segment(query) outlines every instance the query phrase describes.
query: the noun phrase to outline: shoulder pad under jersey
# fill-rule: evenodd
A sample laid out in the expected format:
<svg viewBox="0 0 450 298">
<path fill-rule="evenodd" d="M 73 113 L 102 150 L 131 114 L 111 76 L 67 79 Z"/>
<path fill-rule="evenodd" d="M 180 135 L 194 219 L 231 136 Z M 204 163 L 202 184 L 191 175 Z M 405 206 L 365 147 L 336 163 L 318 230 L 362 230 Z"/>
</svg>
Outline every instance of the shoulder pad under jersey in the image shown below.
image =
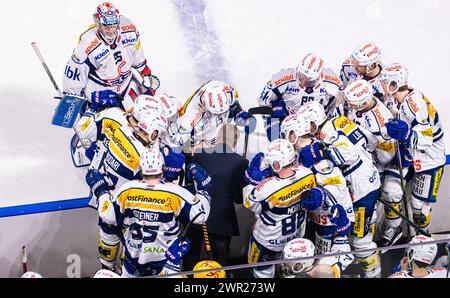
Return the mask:
<svg viewBox="0 0 450 298">
<path fill-rule="evenodd" d="M 87 58 L 90 53 L 95 49 L 101 45 L 101 42 L 97 35 L 97 26 L 92 24 L 87 31 L 80 35 L 79 42 L 73 53 L 72 58 L 76 63 L 83 63 Z"/>
<path fill-rule="evenodd" d="M 325 143 L 326 144 L 331 144 L 337 139 L 339 135 L 338 132 L 334 126 L 334 120 L 338 119 L 336 118 L 332 118 L 334 119 L 327 120 L 327 122 L 323 126 L 319 135 L 319 139 Z"/>
<path fill-rule="evenodd" d="M 120 29 L 121 33 L 132 32 L 132 31 L 137 32 L 138 32 L 137 28 L 136 27 L 132 22 L 131 20 L 126 17 L 122 15 L 120 15 Z"/>
<path fill-rule="evenodd" d="M 288 83 L 286 82 L 291 82 L 295 81 L 295 69 L 293 68 L 289 68 L 287 69 L 283 69 L 280 71 L 274 74 L 271 79 L 272 84 L 272 88 L 276 88 L 282 85 Z"/>
<path fill-rule="evenodd" d="M 412 92 L 406 97 L 404 102 L 408 108 L 411 114 L 415 116 L 417 121 L 422 124 L 426 124 L 429 122 L 428 119 L 428 107 L 425 101 L 424 102 L 424 97 L 422 93 L 416 90 Z"/>
<path fill-rule="evenodd" d="M 342 83 L 338 76 L 330 69 L 329 68 L 325 68 L 323 72 L 323 82 L 327 84 L 333 86 L 334 84 L 335 88 L 342 89 Z"/>
</svg>

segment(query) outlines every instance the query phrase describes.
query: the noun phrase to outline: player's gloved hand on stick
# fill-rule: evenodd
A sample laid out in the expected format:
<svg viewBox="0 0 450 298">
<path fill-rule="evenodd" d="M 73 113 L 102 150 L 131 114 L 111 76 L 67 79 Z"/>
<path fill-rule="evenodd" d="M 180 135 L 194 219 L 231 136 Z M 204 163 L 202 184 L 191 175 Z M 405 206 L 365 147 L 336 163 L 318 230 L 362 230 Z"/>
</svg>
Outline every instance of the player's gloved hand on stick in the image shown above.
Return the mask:
<svg viewBox="0 0 450 298">
<path fill-rule="evenodd" d="M 273 171 L 270 167 L 264 168 L 266 169 L 261 169 L 261 165 L 264 159 L 264 153 L 260 152 L 260 153 L 256 154 L 251 161 L 248 168 L 245 172 L 244 177 L 245 181 L 246 181 L 251 184 L 256 186 L 257 185 L 264 179 L 273 175 Z"/>
<path fill-rule="evenodd" d="M 322 145 L 321 142 L 315 142 L 302 148 L 299 153 L 299 157 L 298 161 L 306 167 L 308 167 L 308 168 L 312 166 L 317 162 L 324 159 L 324 157 L 321 150 Z"/>
<path fill-rule="evenodd" d="M 195 188 L 198 190 L 204 190 L 208 191 L 212 186 L 212 179 L 200 165 L 195 163 L 192 163 L 187 166 L 186 171 L 187 179 L 190 180 L 194 180 L 195 184 Z"/>
<path fill-rule="evenodd" d="M 256 118 L 245 111 L 241 111 L 235 116 L 235 121 L 238 126 L 244 126 L 244 130 L 246 134 L 248 134 L 253 133 L 256 128 L 257 122 Z"/>
<path fill-rule="evenodd" d="M 399 119 L 392 118 L 384 125 L 386 126 L 388 135 L 394 139 L 398 140 L 401 143 L 405 144 L 409 147 L 410 140 L 412 133 L 412 132 L 408 124 L 404 121 Z"/>
<path fill-rule="evenodd" d="M 347 215 L 346 211 L 343 207 L 342 205 L 336 204 L 331 207 L 330 212 L 333 214 L 328 215 L 329 218 L 332 224 L 333 223 L 336 227 L 336 234 L 339 235 L 346 235 L 350 229 L 351 225 L 351 223 L 347 217 Z M 337 214 L 335 217 L 334 215 L 336 211 L 337 209 Z"/>
<path fill-rule="evenodd" d="M 272 118 L 281 118 L 285 117 L 289 115 L 289 113 L 286 107 L 286 103 L 282 100 L 276 100 L 278 101 L 273 101 L 271 102 L 272 108 Z"/>
<path fill-rule="evenodd" d="M 111 90 L 103 90 L 99 91 L 95 91 L 91 93 L 92 105 L 90 107 L 96 111 L 100 110 L 99 109 L 111 107 L 116 107 L 120 106 L 120 102 L 118 98 L 119 94 Z"/>
<path fill-rule="evenodd" d="M 96 169 L 92 169 L 87 172 L 85 179 L 86 177 L 86 182 L 89 186 L 92 192 L 97 198 L 101 196 L 103 193 L 108 192 L 109 189 L 110 191 L 110 187 L 103 174 L 97 170 Z"/>
<path fill-rule="evenodd" d="M 168 181 L 172 182 L 178 178 L 183 168 L 185 161 L 185 156 L 182 151 L 177 148 L 170 148 L 169 146 L 165 146 L 162 150 L 163 155 L 164 159 L 164 166 L 163 168 L 164 176 Z"/>
<path fill-rule="evenodd" d="M 315 210 L 321 206 L 325 200 L 326 196 L 325 192 L 322 188 L 318 187 L 314 187 L 314 188 L 309 189 L 302 192 L 300 196 L 301 196 L 302 206 L 306 209 L 311 211 Z"/>
<path fill-rule="evenodd" d="M 176 265 L 179 265 L 182 261 L 185 254 L 189 252 L 190 245 L 190 241 L 188 238 L 184 237 L 183 238 L 174 240 L 165 253 L 165 258 L 166 256 L 167 260 Z"/>
</svg>

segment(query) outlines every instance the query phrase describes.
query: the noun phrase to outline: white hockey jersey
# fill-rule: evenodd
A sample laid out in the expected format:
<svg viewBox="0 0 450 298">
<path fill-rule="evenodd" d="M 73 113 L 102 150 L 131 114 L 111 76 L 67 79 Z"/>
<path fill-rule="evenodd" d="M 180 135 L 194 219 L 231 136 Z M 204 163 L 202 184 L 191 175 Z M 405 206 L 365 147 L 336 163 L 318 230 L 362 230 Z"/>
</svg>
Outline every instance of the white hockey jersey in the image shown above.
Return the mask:
<svg viewBox="0 0 450 298">
<path fill-rule="evenodd" d="M 301 89 L 295 77 L 295 68 L 286 68 L 273 75 L 270 81 L 268 81 L 258 99 L 258 104 L 261 106 L 270 106 L 272 101 L 282 100 L 285 102 L 290 114 L 298 112 L 299 108 L 303 105 L 309 102 L 314 101 L 321 103 L 324 107 L 327 114 L 333 114 L 336 104 L 336 97 L 340 97 L 342 84 L 337 75 L 330 69 L 324 69 L 322 76 L 322 81 L 313 88 L 310 87 Z"/>
<path fill-rule="evenodd" d="M 445 146 L 443 136 L 444 134 L 442 125 L 437 111 L 431 103 L 420 91 L 413 89 L 405 98 L 398 108 L 400 112 L 400 119 L 405 121 L 410 125 L 412 132 L 410 146 L 414 164 L 415 171 L 420 172 L 439 167 L 446 163 Z"/>
<path fill-rule="evenodd" d="M 79 42 L 65 68 L 63 79 L 63 92 L 69 94 L 73 94 L 86 97 L 90 102 L 91 92 L 109 89 L 119 94 L 123 97 L 132 79 L 131 67 L 135 68 L 140 72 L 144 70 L 147 65 L 141 45 L 138 31 L 134 24 L 124 16 L 120 16 L 120 25 L 118 37 L 115 45 L 111 46 L 104 42 L 98 32 L 97 26 L 93 25 L 79 37 Z"/>
<path fill-rule="evenodd" d="M 304 190 L 312 188 L 316 186 L 316 181 L 312 171 L 302 166 L 294 168 L 294 174 L 287 178 L 270 177 L 264 180 L 257 186 L 248 186 L 244 191 L 244 206 L 256 214 L 256 221 L 253 231 L 253 235 L 257 241 L 267 248 L 274 251 L 281 251 L 286 243 L 295 238 L 304 236 L 304 226 L 307 214 L 307 210 L 301 207 L 301 202 L 300 195 Z"/>
<path fill-rule="evenodd" d="M 237 100 L 238 96 L 237 91 L 231 86 L 219 81 L 212 80 L 205 83 L 188 98 L 180 112 L 180 116 L 178 124 L 179 128 L 179 136 L 181 144 L 183 144 L 192 139 L 195 146 L 203 141 L 205 141 L 210 144 L 214 144 L 218 133 L 223 124 L 224 124 L 228 121 L 229 112 L 224 113 L 219 115 L 215 115 L 206 110 L 203 105 L 201 98 L 206 89 L 215 86 L 220 86 L 227 95 L 228 104 L 231 105 Z"/>
<path fill-rule="evenodd" d="M 379 99 L 375 98 L 376 104 L 369 110 L 364 112 L 352 110 L 348 110 L 348 118 L 371 133 L 366 136 L 370 139 L 369 143 L 376 144 L 375 148 L 367 148 L 372 154 L 374 162 L 379 172 L 383 172 L 385 166 L 393 160 L 396 152 L 396 140 L 391 138 L 387 133 L 387 130 L 385 126 L 389 119 L 394 117 L 388 109 Z"/>
<path fill-rule="evenodd" d="M 325 159 L 320 161 L 313 166 L 311 171 L 315 174 L 315 178 L 318 185 L 323 187 L 330 192 L 332 196 L 328 197 L 326 202 L 322 206 L 315 210 L 309 212 L 309 217 L 312 221 L 321 226 L 334 226 L 334 224 L 330 222 L 328 215 L 332 215 L 330 211 L 331 207 L 336 204 L 342 205 L 347 212 L 347 218 L 352 222 L 356 221 L 354 216 L 352 200 L 344 177 L 340 169 L 334 166 L 330 160 Z"/>
<path fill-rule="evenodd" d="M 371 192 L 380 188 L 380 181 L 379 174 L 373 162 L 371 154 L 367 151 L 367 148 L 374 148 L 375 144 L 369 144 L 370 140 L 367 136 L 372 134 L 343 115 L 327 120 L 321 130 L 319 138 L 337 153 L 339 160 L 342 173 L 346 179 L 353 203 L 364 197 Z"/>
<path fill-rule="evenodd" d="M 429 268 L 428 269 L 428 275 L 427 275 L 423 277 L 415 277 L 411 275 L 411 271 L 407 270 L 401 271 L 399 271 L 389 276 L 388 278 L 446 278 L 447 270 L 447 268 L 438 266 L 434 266 Z"/>
<path fill-rule="evenodd" d="M 112 195 L 106 194 L 99 197 L 99 215 L 105 223 L 124 229 L 123 233 L 125 253 L 129 259 L 138 264 L 144 264 L 155 261 L 165 260 L 165 252 L 178 235 L 180 231 L 179 221 L 185 225 L 199 213 L 204 212 L 194 220 L 194 224 L 202 224 L 208 219 L 210 208 L 208 199 L 209 195 L 205 192 L 199 192 L 195 196 L 187 190 L 176 184 L 163 182 L 152 186 L 141 181 L 132 181 L 125 184 Z"/>
</svg>

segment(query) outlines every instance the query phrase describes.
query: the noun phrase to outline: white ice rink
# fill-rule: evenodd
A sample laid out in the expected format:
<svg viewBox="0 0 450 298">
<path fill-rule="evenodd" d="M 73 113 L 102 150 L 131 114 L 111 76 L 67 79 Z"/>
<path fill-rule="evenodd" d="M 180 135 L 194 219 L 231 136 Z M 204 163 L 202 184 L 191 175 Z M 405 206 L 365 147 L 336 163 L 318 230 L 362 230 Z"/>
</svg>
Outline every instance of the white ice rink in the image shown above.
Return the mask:
<svg viewBox="0 0 450 298">
<path fill-rule="evenodd" d="M 185 99 L 207 79 L 220 79 L 230 82 L 239 90 L 241 106 L 249 108 L 257 105 L 256 98 L 273 73 L 283 68 L 296 66 L 300 58 L 311 51 L 323 57 L 327 66 L 339 73 L 340 65 L 351 53 L 354 48 L 365 41 L 374 41 L 383 50 L 383 63 L 398 62 L 405 64 L 410 69 L 410 85 L 418 88 L 429 98 L 438 110 L 446 132 L 445 139 L 448 149 L 450 145 L 450 121 L 448 117 L 450 97 L 449 73 L 450 69 L 450 1 L 444 0 L 327 0 L 304 1 L 300 0 L 269 1 L 265 0 L 164 0 L 135 0 L 131 1 L 118 0 L 112 1 L 121 12 L 132 20 L 140 30 L 143 47 L 150 67 L 161 80 L 161 91 Z M 42 0 L 38 1 L 9 1 L 2 4 L 2 20 L 0 46 L 3 69 L 0 73 L 0 207 L 13 206 L 86 197 L 89 191 L 84 181 L 85 169 L 76 169 L 72 164 L 68 147 L 73 131 L 50 125 L 50 121 L 57 103 L 55 91 L 30 45 L 33 40 L 37 43 L 60 87 L 65 64 L 77 42 L 78 37 L 92 22 L 92 13 L 101 1 L 85 0 Z M 447 194 L 441 192 L 440 199 L 449 201 Z M 0 259 L 4 254 L 4 246 L 0 247 Z"/>
</svg>

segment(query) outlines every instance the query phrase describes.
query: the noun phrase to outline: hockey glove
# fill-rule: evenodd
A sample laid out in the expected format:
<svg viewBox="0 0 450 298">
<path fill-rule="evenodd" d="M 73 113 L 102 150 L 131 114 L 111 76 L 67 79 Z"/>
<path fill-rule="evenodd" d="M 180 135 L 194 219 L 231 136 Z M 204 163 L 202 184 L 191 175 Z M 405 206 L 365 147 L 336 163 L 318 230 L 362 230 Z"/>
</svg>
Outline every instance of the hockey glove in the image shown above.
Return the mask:
<svg viewBox="0 0 450 298">
<path fill-rule="evenodd" d="M 165 146 L 162 150 L 163 155 L 164 159 L 164 166 L 163 168 L 164 176 L 168 181 L 172 182 L 178 178 L 183 168 L 185 161 L 185 157 L 183 153 L 177 148 L 170 148 L 169 146 Z"/>
<path fill-rule="evenodd" d="M 204 190 L 208 191 L 212 186 L 212 179 L 200 165 L 195 163 L 192 163 L 187 166 L 186 171 L 187 179 L 190 180 L 194 180 L 196 190 Z"/>
<path fill-rule="evenodd" d="M 324 157 L 321 150 L 320 151 L 321 143 L 322 142 L 315 142 L 310 145 L 308 145 L 301 149 L 299 153 L 299 157 L 298 161 L 303 165 L 308 168 L 312 166 L 317 162 L 324 159 Z"/>
<path fill-rule="evenodd" d="M 336 234 L 340 236 L 346 235 L 350 229 L 351 225 L 351 223 L 347 217 L 346 212 L 346 210 L 341 205 L 337 204 L 332 206 L 330 212 L 333 213 L 328 215 L 328 216 L 331 222 L 335 225 L 336 229 Z M 335 212 L 337 212 L 337 214 L 335 217 Z"/>
<path fill-rule="evenodd" d="M 179 239 L 175 239 L 165 253 L 165 257 L 166 257 L 168 261 L 176 265 L 182 264 L 181 263 L 185 254 L 189 252 L 190 242 L 191 241 L 187 238 L 186 237 Z"/>
<path fill-rule="evenodd" d="M 272 113 L 271 117 L 274 118 L 283 118 L 289 115 L 289 113 L 286 107 L 286 105 L 284 101 L 282 100 L 279 100 L 271 102 L 272 108 Z"/>
<path fill-rule="evenodd" d="M 257 185 L 264 179 L 273 175 L 273 170 L 269 167 L 265 169 L 261 170 L 261 165 L 263 161 L 264 157 L 264 153 L 260 152 L 260 153 L 256 154 L 251 161 L 248 168 L 245 172 L 244 177 L 245 181 L 246 181 L 251 184 L 256 186 Z"/>
<path fill-rule="evenodd" d="M 302 201 L 302 206 L 306 209 L 311 211 L 315 210 L 321 206 L 325 200 L 326 196 L 325 192 L 322 188 L 318 187 L 314 187 L 314 188 L 309 189 L 302 192 L 300 196 Z"/>
<path fill-rule="evenodd" d="M 268 142 L 272 142 L 272 141 L 280 138 L 280 120 L 275 118 L 267 118 L 265 127 L 268 140 L 270 141 Z"/>
<path fill-rule="evenodd" d="M 402 166 L 404 168 L 410 167 L 413 163 L 413 158 L 405 144 L 399 143 L 399 148 Z M 399 165 L 399 161 L 398 152 L 397 150 L 392 163 L 398 166 Z"/>
<path fill-rule="evenodd" d="M 91 108 L 96 111 L 98 111 L 101 109 L 111 107 L 119 107 L 120 103 L 117 97 L 119 96 L 116 92 L 109 90 L 103 90 L 99 91 L 95 91 L 91 93 L 91 97 L 92 101 Z"/>
<path fill-rule="evenodd" d="M 86 182 L 89 186 L 92 192 L 97 198 L 109 190 L 110 190 L 110 186 L 106 180 L 104 175 L 97 170 L 96 169 L 92 169 L 87 172 L 85 179 L 86 177 Z"/>
<path fill-rule="evenodd" d="M 394 139 L 398 140 L 400 143 L 405 144 L 409 146 L 410 141 L 412 133 L 412 132 L 408 124 L 404 121 L 399 119 L 392 118 L 384 125 L 386 126 L 388 135 Z"/>
<path fill-rule="evenodd" d="M 147 94 L 153 96 L 155 95 L 157 90 L 160 86 L 160 81 L 158 77 L 154 75 L 150 74 L 151 75 L 145 76 L 144 75 L 143 80 L 142 85 L 148 90 Z"/>
<path fill-rule="evenodd" d="M 236 115 L 235 119 L 236 125 L 240 126 L 244 126 L 244 130 L 246 134 L 250 134 L 253 133 L 256 128 L 256 124 L 257 124 L 256 118 L 245 111 L 241 111 Z"/>
</svg>

